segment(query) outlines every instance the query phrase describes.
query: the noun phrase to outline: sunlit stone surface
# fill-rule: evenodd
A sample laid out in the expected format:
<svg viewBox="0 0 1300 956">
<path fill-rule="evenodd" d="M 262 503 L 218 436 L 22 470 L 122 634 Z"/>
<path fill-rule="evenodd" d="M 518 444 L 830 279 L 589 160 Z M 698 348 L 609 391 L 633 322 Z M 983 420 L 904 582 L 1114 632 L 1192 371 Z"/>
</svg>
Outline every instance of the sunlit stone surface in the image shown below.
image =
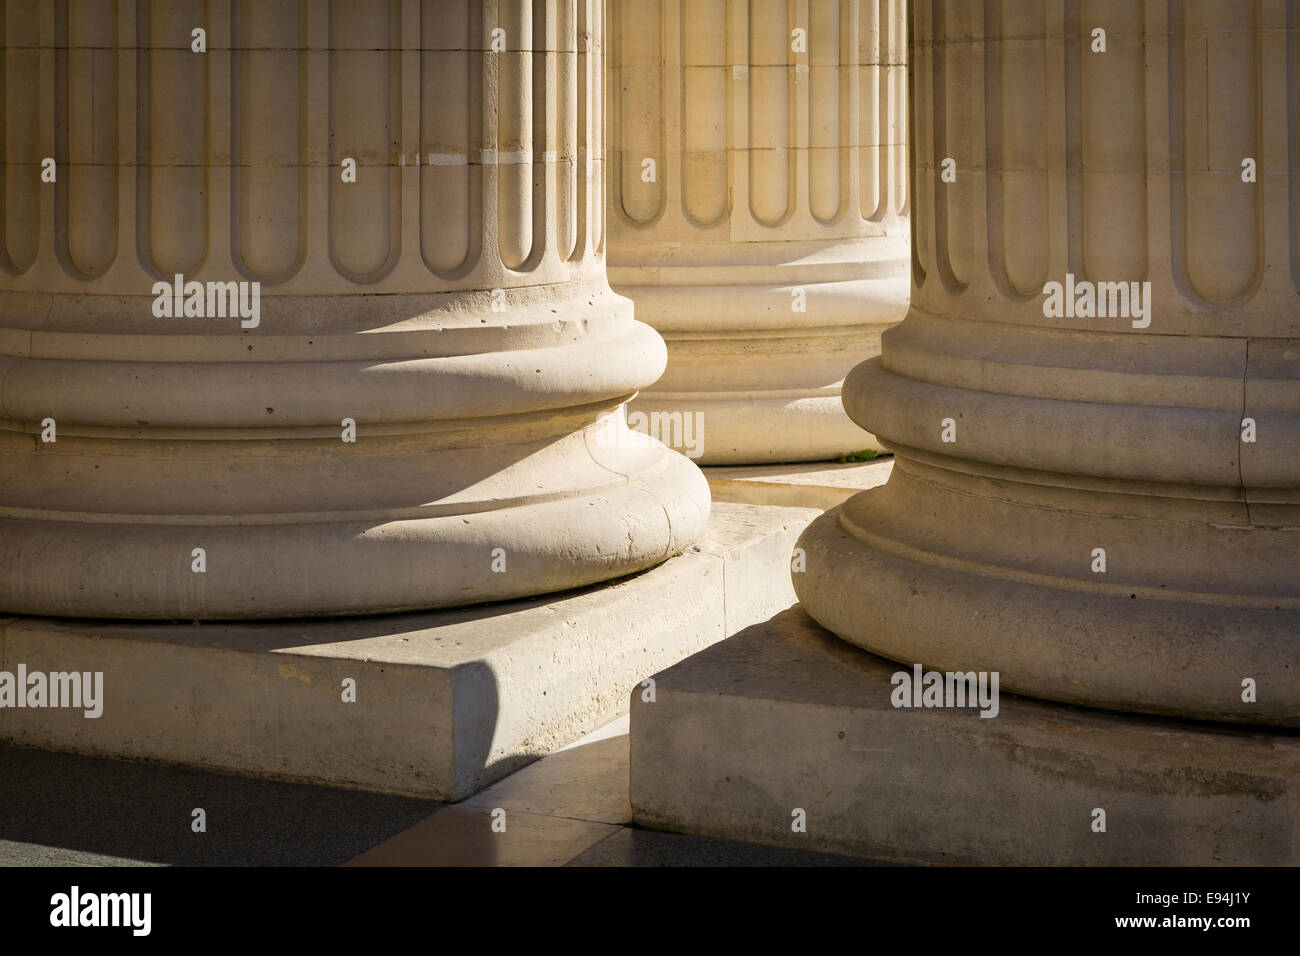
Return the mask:
<svg viewBox="0 0 1300 956">
<path fill-rule="evenodd" d="M 9 4 L 5 16 L 4 202 L 0 295 L 0 611 L 39 615 L 193 619 L 349 614 L 454 606 L 571 588 L 644 569 L 687 547 L 701 532 L 710 506 L 705 480 L 688 460 L 626 431 L 619 406 L 664 371 L 665 345 L 606 284 L 602 150 L 603 28 L 600 3 L 187 3 Z M 176 314 L 169 283 L 246 283 L 247 315 Z M 42 158 L 56 160 L 56 180 L 42 183 Z"/>
</svg>

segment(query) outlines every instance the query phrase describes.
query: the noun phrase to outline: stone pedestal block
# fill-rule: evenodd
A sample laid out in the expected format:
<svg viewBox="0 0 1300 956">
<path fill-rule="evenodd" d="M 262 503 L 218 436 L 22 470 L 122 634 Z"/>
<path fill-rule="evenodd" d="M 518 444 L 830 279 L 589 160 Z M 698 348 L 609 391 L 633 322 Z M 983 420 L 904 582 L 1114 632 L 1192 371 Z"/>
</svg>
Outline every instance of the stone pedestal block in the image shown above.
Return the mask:
<svg viewBox="0 0 1300 956">
<path fill-rule="evenodd" d="M 978 708 L 893 707 L 897 674 L 911 670 L 840 641 L 795 607 L 655 675 L 655 702 L 631 694 L 631 796 L 635 820 L 644 826 L 910 864 L 1046 866 L 1267 866 L 1300 864 L 1300 739 L 1286 731 L 1216 726 L 1194 721 L 1103 712 L 1000 694 L 996 717 L 985 719 Z"/>
<path fill-rule="evenodd" d="M 616 290 L 634 299 L 638 317 L 654 326 L 668 342 L 668 372 L 630 406 L 630 422 L 707 465 L 822 460 L 878 444 L 848 419 L 840 404 L 840 385 L 847 370 L 878 351 L 880 331 L 906 313 L 907 213 L 904 105 L 905 38 L 902 0 L 795 3 L 706 0 L 688 5 L 652 0 L 619 0 L 611 5 L 610 186 L 609 276 Z"/>
<path fill-rule="evenodd" d="M 699 543 L 646 573 L 576 591 L 470 608 L 332 620 L 186 623 L 77 621 L 0 617 L 0 671 L 102 675 L 96 717 L 85 717 L 85 708 L 0 707 L 0 739 L 21 745 L 105 756 L 152 760 L 308 782 L 459 800 L 626 712 L 628 690 L 667 666 L 791 605 L 795 596 L 785 580 L 792 544 L 816 510 L 718 504 Z"/>
</svg>

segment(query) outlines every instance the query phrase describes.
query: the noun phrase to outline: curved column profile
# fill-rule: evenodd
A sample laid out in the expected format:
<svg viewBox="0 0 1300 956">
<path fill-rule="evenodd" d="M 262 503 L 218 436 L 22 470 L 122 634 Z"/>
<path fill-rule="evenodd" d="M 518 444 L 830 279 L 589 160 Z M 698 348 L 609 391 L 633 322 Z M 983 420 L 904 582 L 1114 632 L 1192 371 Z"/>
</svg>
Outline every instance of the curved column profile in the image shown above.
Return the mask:
<svg viewBox="0 0 1300 956">
<path fill-rule="evenodd" d="M 609 270 L 614 289 L 634 299 L 638 317 L 654 326 L 668 342 L 668 372 L 630 406 L 629 421 L 707 465 L 816 460 L 879 445 L 845 415 L 840 399 L 842 377 L 858 362 L 878 352 L 880 330 L 904 317 L 907 298 L 907 215 L 904 111 L 905 47 L 904 0 L 616 0 L 611 6 L 611 180 Z"/>
<path fill-rule="evenodd" d="M 464 605 L 576 587 L 646 568 L 685 548 L 702 530 L 710 505 L 704 478 L 688 460 L 626 429 L 622 404 L 664 370 L 664 344 L 608 286 L 604 269 L 601 9 L 599 0 L 403 0 L 264 3 L 220 0 L 141 4 L 122 2 L 11 4 L 5 10 L 4 212 L 0 269 L 0 610 L 24 614 L 179 619 L 355 614 Z M 53 182 L 42 181 L 43 157 L 55 160 Z"/>
<path fill-rule="evenodd" d="M 1300 225 L 1296 219 L 1300 101 L 1296 4 L 1262 0 L 1229 5 L 1191 0 L 1173 3 L 916 3 L 912 15 L 914 242 L 911 312 L 884 336 L 883 355 L 857 367 L 844 384 L 846 410 L 897 453 L 889 484 L 855 497 L 804 532 L 807 572 L 793 575 L 801 603 L 823 626 L 880 655 L 943 670 L 1000 671 L 1003 689 L 1052 700 L 1123 710 L 1280 726 L 1300 726 Z"/>
</svg>

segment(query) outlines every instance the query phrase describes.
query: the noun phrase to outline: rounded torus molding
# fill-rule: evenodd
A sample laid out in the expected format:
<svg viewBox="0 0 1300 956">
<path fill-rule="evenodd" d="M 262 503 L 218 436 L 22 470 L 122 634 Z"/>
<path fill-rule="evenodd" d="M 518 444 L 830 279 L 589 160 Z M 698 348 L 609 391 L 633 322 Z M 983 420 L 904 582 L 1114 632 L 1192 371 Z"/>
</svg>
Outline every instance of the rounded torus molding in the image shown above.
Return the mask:
<svg viewBox="0 0 1300 956">
<path fill-rule="evenodd" d="M 10 13 L 6 28 L 31 40 L 3 51 L 7 71 L 33 70 L 36 110 L 5 113 L 8 188 L 0 294 L 0 611 L 25 614 L 155 619 L 227 619 L 360 614 L 475 604 L 586 585 L 646 568 L 687 547 L 702 531 L 710 505 L 705 479 L 689 460 L 625 428 L 624 403 L 663 372 L 665 345 L 607 285 L 603 258 L 600 5 L 505 2 L 277 4 L 231 4 L 73 5 L 57 20 L 53 1 Z M 55 158 L 58 178 L 42 184 L 40 157 Z M 206 27 L 206 53 L 191 50 L 194 25 Z"/>
<path fill-rule="evenodd" d="M 634 299 L 638 318 L 654 326 L 668 342 L 668 372 L 629 406 L 629 422 L 705 465 L 819 460 L 879 445 L 844 413 L 840 397 L 842 378 L 855 364 L 879 352 L 880 332 L 906 313 L 908 255 L 904 105 L 905 38 L 902 0 L 861 0 L 808 4 L 706 0 L 688 5 L 662 0 L 618 0 L 611 4 L 611 158 L 609 272 L 615 290 Z"/>
<path fill-rule="evenodd" d="M 897 453 L 892 478 L 815 521 L 801 538 L 807 571 L 793 575 L 801 604 L 823 625 L 875 654 L 944 671 L 998 671 L 1002 689 L 1051 700 L 1111 709 L 1274 726 L 1300 727 L 1300 237 L 1294 204 L 1296 86 L 1285 79 L 1296 36 L 1283 7 L 1267 3 L 1116 4 L 1082 25 L 1074 7 L 974 3 L 956 10 L 917 3 L 912 15 L 915 234 L 911 312 L 884 336 L 882 355 L 855 368 L 843 387 L 847 412 Z M 1093 53 L 1093 27 L 1106 29 L 1106 53 Z"/>
</svg>

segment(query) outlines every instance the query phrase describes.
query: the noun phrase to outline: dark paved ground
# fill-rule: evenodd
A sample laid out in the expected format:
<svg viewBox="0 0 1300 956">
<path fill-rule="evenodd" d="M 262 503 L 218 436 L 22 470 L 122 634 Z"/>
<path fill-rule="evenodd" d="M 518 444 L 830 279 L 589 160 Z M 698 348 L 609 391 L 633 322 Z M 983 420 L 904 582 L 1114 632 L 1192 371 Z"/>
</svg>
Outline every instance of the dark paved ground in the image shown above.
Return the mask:
<svg viewBox="0 0 1300 956">
<path fill-rule="evenodd" d="M 443 804 L 431 801 L 279 782 L 144 763 L 61 754 L 0 744 L 0 865 L 331 865 L 343 862 L 431 814 Z M 191 812 L 197 807 L 206 810 L 207 833 L 191 832 Z"/>
<path fill-rule="evenodd" d="M 340 864 L 428 817 L 444 803 L 273 781 L 138 762 L 70 755 L 0 744 L 0 866 L 133 865 L 236 866 L 326 866 Z M 570 866 L 856 866 L 863 861 L 828 855 L 625 828 L 573 859 Z M 191 832 L 191 813 L 198 806 L 206 811 L 207 833 Z"/>
<path fill-rule="evenodd" d="M 878 866 L 882 865 L 846 857 L 722 840 L 659 832 L 625 827 L 566 864 L 577 867 L 726 867 L 733 866 L 756 867 L 801 867 Z"/>
</svg>

